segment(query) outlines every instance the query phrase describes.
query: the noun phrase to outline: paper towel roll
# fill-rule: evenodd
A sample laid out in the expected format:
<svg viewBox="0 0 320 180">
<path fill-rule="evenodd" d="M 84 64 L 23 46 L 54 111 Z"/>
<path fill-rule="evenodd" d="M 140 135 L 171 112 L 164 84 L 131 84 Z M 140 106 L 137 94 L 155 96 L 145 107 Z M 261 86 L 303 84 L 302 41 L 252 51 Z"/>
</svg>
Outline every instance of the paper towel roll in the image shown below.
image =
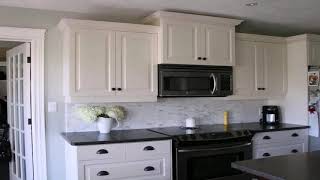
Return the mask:
<svg viewBox="0 0 320 180">
<path fill-rule="evenodd" d="M 191 118 L 187 118 L 189 119 L 186 119 L 186 127 L 191 128 L 195 128 L 196 127 L 196 123 L 195 119 Z"/>
</svg>

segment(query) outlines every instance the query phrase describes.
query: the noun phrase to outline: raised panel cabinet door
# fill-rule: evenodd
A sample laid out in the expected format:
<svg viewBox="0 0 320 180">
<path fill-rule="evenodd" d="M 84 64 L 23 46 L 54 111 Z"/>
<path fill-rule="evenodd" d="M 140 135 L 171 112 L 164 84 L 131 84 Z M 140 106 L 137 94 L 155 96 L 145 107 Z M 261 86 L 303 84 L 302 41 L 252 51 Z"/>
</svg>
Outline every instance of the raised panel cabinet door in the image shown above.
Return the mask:
<svg viewBox="0 0 320 180">
<path fill-rule="evenodd" d="M 163 50 L 163 55 L 161 61 L 162 63 L 181 64 L 203 64 L 203 61 L 199 58 L 201 58 L 201 52 L 200 54 L 201 49 L 200 34 L 200 25 L 196 23 L 191 23 L 185 22 L 187 23 L 177 22 L 166 22 L 163 27 L 163 42 L 162 46 Z"/>
<path fill-rule="evenodd" d="M 254 82 L 255 78 L 254 77 L 255 73 L 254 68 L 256 46 L 253 42 L 236 40 L 236 62 L 234 68 L 234 95 L 243 96 L 251 96 L 253 92 L 254 88 Z"/>
<path fill-rule="evenodd" d="M 146 96 L 157 96 L 157 34 L 144 33 L 122 32 L 117 32 L 116 36 L 117 52 L 116 58 L 117 74 L 116 88 L 117 88 L 116 95 L 132 96 L 140 95 L 141 97 Z"/>
<path fill-rule="evenodd" d="M 255 51 L 254 70 L 254 79 L 255 77 L 254 86 L 254 95 L 257 96 L 267 96 L 268 94 L 269 87 L 268 86 L 268 69 L 267 62 L 265 56 L 266 51 L 265 47 L 265 43 L 259 42 L 255 42 Z"/>
<path fill-rule="evenodd" d="M 70 87 L 71 85 L 71 96 L 114 96 L 116 92 L 111 89 L 115 87 L 115 32 L 111 31 L 95 30 L 80 30 L 74 32 L 74 54 L 75 52 L 74 60 L 71 64 L 70 72 L 71 80 Z"/>
<path fill-rule="evenodd" d="M 309 65 L 316 66 L 320 66 L 320 42 L 310 42 L 310 56 Z"/>
<path fill-rule="evenodd" d="M 286 92 L 286 77 L 287 75 L 286 60 L 285 44 L 266 43 L 265 44 L 265 61 L 267 62 L 268 76 L 267 81 L 268 79 L 268 92 L 269 96 L 283 96 Z"/>
<path fill-rule="evenodd" d="M 234 65 L 235 41 L 235 32 L 234 27 L 215 26 L 213 25 L 205 25 L 203 26 L 204 30 L 204 40 L 205 46 L 204 51 L 205 49 L 204 61 L 209 65 L 213 65 L 230 66 Z"/>
</svg>

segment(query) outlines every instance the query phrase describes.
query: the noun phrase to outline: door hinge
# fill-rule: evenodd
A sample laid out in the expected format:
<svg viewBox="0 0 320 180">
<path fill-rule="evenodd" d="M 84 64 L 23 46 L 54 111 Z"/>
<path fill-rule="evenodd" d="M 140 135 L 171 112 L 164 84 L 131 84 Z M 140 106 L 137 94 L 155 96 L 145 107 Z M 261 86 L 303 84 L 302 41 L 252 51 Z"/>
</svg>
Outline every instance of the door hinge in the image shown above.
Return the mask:
<svg viewBox="0 0 320 180">
<path fill-rule="evenodd" d="M 31 63 L 31 57 L 27 57 L 27 63 Z"/>
<path fill-rule="evenodd" d="M 32 119 L 30 117 L 28 120 L 28 125 L 31 125 L 32 123 Z"/>
</svg>

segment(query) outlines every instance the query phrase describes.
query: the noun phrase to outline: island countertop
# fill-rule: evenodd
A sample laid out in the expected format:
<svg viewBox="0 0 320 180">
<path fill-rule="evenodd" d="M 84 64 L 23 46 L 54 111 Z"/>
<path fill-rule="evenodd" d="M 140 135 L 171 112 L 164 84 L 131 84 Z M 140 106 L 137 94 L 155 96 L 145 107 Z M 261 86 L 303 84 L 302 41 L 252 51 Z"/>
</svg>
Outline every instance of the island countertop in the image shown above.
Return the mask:
<svg viewBox="0 0 320 180">
<path fill-rule="evenodd" d="M 320 164 L 320 151 L 313 151 L 315 152 L 310 152 L 292 155 L 274 157 L 261 159 L 241 161 L 236 162 L 232 163 L 232 167 L 241 171 L 260 177 L 265 178 L 269 180 L 320 180 L 320 169 L 319 171 Z"/>
</svg>

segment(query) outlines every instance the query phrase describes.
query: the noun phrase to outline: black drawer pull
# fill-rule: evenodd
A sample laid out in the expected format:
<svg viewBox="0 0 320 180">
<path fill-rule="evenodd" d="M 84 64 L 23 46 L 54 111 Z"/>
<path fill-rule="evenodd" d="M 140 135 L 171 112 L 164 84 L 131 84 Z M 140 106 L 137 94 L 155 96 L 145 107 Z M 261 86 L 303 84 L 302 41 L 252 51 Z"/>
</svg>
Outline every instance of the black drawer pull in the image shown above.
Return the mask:
<svg viewBox="0 0 320 180">
<path fill-rule="evenodd" d="M 294 133 L 293 132 L 292 137 L 298 137 L 300 135 L 296 133 Z"/>
<path fill-rule="evenodd" d="M 117 88 L 118 91 L 121 91 L 123 89 L 121 88 Z"/>
<path fill-rule="evenodd" d="M 208 59 L 205 57 L 201 59 L 206 60 Z"/>
<path fill-rule="evenodd" d="M 144 168 L 144 171 L 154 171 L 155 169 L 155 168 L 151 166 L 146 166 L 148 167 Z"/>
<path fill-rule="evenodd" d="M 296 149 L 294 149 L 290 152 L 294 153 L 298 153 L 298 150 Z"/>
<path fill-rule="evenodd" d="M 269 136 L 264 136 L 263 138 L 264 140 L 268 140 L 272 138 Z"/>
<path fill-rule="evenodd" d="M 116 88 L 111 88 L 112 91 L 116 91 Z"/>
<path fill-rule="evenodd" d="M 146 148 L 145 146 L 143 150 L 146 151 L 151 151 L 155 150 L 155 148 L 151 146 L 146 146 Z"/>
<path fill-rule="evenodd" d="M 109 172 L 105 171 L 101 171 L 97 173 L 97 176 L 105 176 L 109 175 Z"/>
<path fill-rule="evenodd" d="M 199 57 L 196 59 L 200 60 L 203 58 Z"/>
<path fill-rule="evenodd" d="M 265 90 L 267 88 L 257 88 L 257 90 Z"/>
<path fill-rule="evenodd" d="M 269 157 L 271 155 L 269 153 L 265 153 L 264 152 L 263 157 Z"/>
<path fill-rule="evenodd" d="M 101 149 L 97 151 L 96 154 L 108 154 L 108 151 L 104 149 Z"/>
</svg>

